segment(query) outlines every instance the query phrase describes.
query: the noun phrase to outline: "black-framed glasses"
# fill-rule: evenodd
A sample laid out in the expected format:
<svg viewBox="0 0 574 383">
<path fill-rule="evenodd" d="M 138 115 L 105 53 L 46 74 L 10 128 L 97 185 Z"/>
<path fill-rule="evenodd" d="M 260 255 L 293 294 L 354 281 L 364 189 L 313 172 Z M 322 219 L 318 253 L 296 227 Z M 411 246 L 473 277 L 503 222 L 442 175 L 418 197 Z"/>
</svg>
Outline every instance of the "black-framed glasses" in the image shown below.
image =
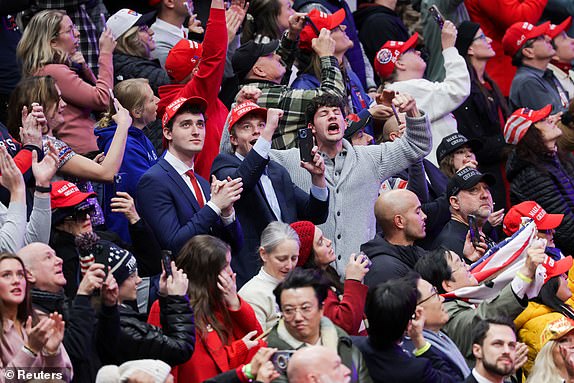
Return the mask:
<svg viewBox="0 0 574 383">
<path fill-rule="evenodd" d="M 418 302 L 417 301 L 417 305 L 423 304 L 424 303 L 428 301 L 434 297 L 439 295 L 438 291 L 437 291 L 436 287 L 433 286 L 431 290 L 432 291 L 431 295 L 430 295 L 427 297 Z"/>
</svg>

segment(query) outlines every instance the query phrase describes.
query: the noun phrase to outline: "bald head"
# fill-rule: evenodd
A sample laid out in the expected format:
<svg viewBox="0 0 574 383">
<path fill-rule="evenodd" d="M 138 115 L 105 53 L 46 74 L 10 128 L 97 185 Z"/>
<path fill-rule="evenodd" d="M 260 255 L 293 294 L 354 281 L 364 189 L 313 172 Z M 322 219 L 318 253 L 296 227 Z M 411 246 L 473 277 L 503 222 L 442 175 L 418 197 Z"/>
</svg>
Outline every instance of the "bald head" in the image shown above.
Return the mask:
<svg viewBox="0 0 574 383">
<path fill-rule="evenodd" d="M 17 254 L 23 261 L 29 274 L 28 276 L 29 282 L 37 288 L 41 290 L 57 293 L 67 284 L 62 272 L 62 267 L 63 261 L 57 257 L 55 251 L 49 246 L 43 243 L 36 242 L 23 247 Z"/>
<path fill-rule="evenodd" d="M 390 191 L 382 193 L 377 200 L 375 204 L 375 215 L 378 225 L 382 228 L 385 238 L 392 243 L 398 244 L 402 244 L 406 241 L 410 242 L 419 239 L 424 238 L 425 233 L 424 228 L 426 216 L 420 209 L 421 205 L 419 199 L 413 192 L 403 189 L 395 189 Z"/>
<path fill-rule="evenodd" d="M 289 360 L 287 372 L 288 379 L 290 383 L 316 383 L 320 382 L 341 383 L 350 383 L 350 369 L 341 363 L 341 359 L 337 353 L 333 350 L 324 346 L 312 346 L 310 347 L 305 347 L 296 351 Z"/>
</svg>

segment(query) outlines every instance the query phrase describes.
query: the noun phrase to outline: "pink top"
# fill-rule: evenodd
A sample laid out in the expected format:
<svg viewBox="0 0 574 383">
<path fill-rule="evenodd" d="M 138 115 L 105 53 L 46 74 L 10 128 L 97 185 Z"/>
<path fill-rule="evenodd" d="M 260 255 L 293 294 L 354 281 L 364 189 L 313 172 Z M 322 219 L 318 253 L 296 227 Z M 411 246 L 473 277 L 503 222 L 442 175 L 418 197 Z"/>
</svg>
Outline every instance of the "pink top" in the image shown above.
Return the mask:
<svg viewBox="0 0 574 383">
<path fill-rule="evenodd" d="M 31 353 L 24 350 L 23 347 L 28 338 L 25 330 L 21 336 L 11 320 L 5 320 L 4 324 L 2 337 L 0 339 L 0 370 L 9 367 L 18 367 L 35 368 L 29 372 L 39 372 L 42 368 L 46 368 L 45 372 L 63 372 L 62 379 L 68 383 L 71 379 L 73 374 L 71 361 L 62 344 L 60 345 L 59 352 L 55 355 L 50 356 L 39 353 L 35 358 Z M 0 382 L 5 382 L 5 375 L 2 371 L 0 374 Z M 54 368 L 61 368 L 61 370 L 54 370 Z"/>
<path fill-rule="evenodd" d="M 64 118 L 64 124 L 53 130 L 54 135 L 66 143 L 76 152 L 82 154 L 99 150 L 94 133 L 95 121 L 89 116 L 92 111 L 100 112 L 107 111 L 110 102 L 109 89 L 113 87 L 113 71 L 112 54 L 106 53 L 101 53 L 99 59 L 99 73 L 95 86 L 83 80 L 78 74 L 65 64 L 49 64 L 39 70 L 35 75 L 40 76 L 51 75 L 55 80 L 67 105 L 63 112 Z"/>
</svg>

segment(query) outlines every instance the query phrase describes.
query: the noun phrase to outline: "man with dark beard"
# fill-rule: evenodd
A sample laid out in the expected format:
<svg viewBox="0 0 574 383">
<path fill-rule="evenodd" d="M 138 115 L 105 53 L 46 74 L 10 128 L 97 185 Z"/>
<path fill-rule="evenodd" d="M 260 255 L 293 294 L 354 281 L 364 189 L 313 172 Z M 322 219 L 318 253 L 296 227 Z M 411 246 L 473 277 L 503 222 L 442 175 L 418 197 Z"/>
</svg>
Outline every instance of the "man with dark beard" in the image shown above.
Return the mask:
<svg viewBox="0 0 574 383">
<path fill-rule="evenodd" d="M 474 331 L 472 351 L 476 361 L 476 365 L 471 374 L 464 383 L 474 383 L 483 382 L 502 383 L 505 377 L 514 372 L 516 356 L 516 346 L 517 344 L 514 325 L 509 319 L 485 319 L 478 323 Z"/>
</svg>

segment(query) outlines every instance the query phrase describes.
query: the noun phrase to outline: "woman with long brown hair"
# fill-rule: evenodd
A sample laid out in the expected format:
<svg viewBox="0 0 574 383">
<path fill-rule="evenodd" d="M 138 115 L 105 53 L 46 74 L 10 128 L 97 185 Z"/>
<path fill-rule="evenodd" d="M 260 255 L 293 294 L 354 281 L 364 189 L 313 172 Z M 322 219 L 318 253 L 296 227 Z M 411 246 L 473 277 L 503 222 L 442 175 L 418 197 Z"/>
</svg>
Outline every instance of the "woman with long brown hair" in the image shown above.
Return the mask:
<svg viewBox="0 0 574 383">
<path fill-rule="evenodd" d="M 26 279 L 26 269 L 21 259 L 12 253 L 0 253 L 0 329 L 2 335 L 0 339 L 0 366 L 8 377 L 6 368 L 61 368 L 62 380 L 69 381 L 72 376 L 72 368 L 70 360 L 62 344 L 64 333 L 64 322 L 61 315 L 56 312 L 40 319 L 35 315 L 31 306 L 30 287 Z"/>
<path fill-rule="evenodd" d="M 260 343 L 253 339 L 263 331 L 250 305 L 239 297 L 236 290 L 235 275 L 230 265 L 231 258 L 230 247 L 220 239 L 207 235 L 197 235 L 188 241 L 181 250 L 176 260 L 176 266 L 184 271 L 188 276 L 189 283 L 188 294 L 195 318 L 196 340 L 195 350 L 191 359 L 179 367 L 175 376 L 180 382 L 199 383 L 220 373 L 236 368 L 249 361 L 254 352 L 259 348 Z M 156 301 L 151 309 L 149 322 L 159 326 L 159 305 Z"/>
</svg>

